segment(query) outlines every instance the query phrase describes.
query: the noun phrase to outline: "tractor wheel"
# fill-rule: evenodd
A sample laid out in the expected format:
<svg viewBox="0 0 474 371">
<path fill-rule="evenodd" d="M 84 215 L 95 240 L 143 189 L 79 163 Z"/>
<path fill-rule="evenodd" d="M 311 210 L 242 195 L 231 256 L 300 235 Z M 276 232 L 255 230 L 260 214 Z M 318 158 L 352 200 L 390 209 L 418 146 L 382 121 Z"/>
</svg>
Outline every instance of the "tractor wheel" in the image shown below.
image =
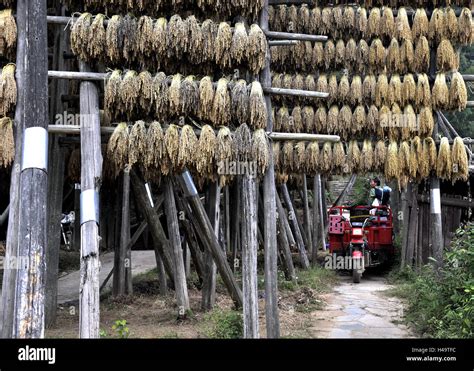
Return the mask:
<svg viewBox="0 0 474 371">
<path fill-rule="evenodd" d="M 357 269 L 353 269 L 352 275 L 353 277 L 353 283 L 360 283 L 362 273 L 361 275 L 360 271 L 359 273 Z"/>
</svg>

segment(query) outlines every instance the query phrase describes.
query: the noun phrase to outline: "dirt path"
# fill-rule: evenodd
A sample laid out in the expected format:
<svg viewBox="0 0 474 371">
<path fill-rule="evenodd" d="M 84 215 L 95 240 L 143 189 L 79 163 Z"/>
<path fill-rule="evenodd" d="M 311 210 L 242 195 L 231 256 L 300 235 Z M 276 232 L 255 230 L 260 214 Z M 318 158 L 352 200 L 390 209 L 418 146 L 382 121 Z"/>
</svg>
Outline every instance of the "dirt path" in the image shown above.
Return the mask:
<svg viewBox="0 0 474 371">
<path fill-rule="evenodd" d="M 322 296 L 327 304 L 324 309 L 312 313 L 313 318 L 311 332 L 316 338 L 402 338 L 413 337 L 409 329 L 399 322 L 403 316 L 404 305 L 399 299 L 388 296 L 382 292 L 391 287 L 384 277 L 378 276 L 365 275 L 359 284 L 352 283 L 352 276 L 340 276 L 340 285 L 336 286 L 333 292 Z"/>
<path fill-rule="evenodd" d="M 58 285 L 58 304 L 74 301 L 79 299 L 80 271 L 75 271 L 59 278 Z M 132 272 L 133 276 L 150 271 L 156 267 L 154 251 L 132 251 Z M 101 267 L 99 275 L 100 277 L 100 286 L 103 283 L 113 267 L 113 252 L 100 255 Z M 106 289 L 112 286 L 112 279 L 110 279 L 106 285 Z"/>
</svg>

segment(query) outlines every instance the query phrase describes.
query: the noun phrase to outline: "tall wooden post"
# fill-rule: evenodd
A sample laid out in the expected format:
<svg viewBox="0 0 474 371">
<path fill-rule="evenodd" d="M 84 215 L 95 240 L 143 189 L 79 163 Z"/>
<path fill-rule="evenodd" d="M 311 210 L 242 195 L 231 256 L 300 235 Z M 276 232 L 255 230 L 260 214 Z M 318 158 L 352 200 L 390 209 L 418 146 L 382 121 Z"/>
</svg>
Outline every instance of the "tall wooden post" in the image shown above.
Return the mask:
<svg viewBox="0 0 474 371">
<path fill-rule="evenodd" d="M 431 225 L 430 230 L 432 246 L 433 256 L 436 261 L 435 267 L 438 272 L 443 265 L 443 238 L 442 225 L 441 206 L 440 187 L 440 183 L 439 178 L 433 176 L 430 180 L 430 219 Z"/>
<path fill-rule="evenodd" d="M 303 193 L 304 215 L 304 219 L 306 227 L 305 231 L 306 233 L 306 238 L 308 249 L 308 253 L 311 257 L 312 256 L 312 252 L 313 246 L 312 237 L 311 218 L 309 206 L 307 183 L 307 178 L 306 174 L 303 174 Z"/>
<path fill-rule="evenodd" d="M 312 257 L 311 259 L 313 267 L 317 262 L 317 256 L 318 250 L 320 246 L 321 234 L 320 223 L 324 223 L 323 222 L 320 217 L 319 208 L 319 195 L 320 183 L 316 174 L 313 180 L 313 206 L 312 210 L 313 214 L 313 222 L 312 226 L 313 230 L 313 238 Z"/>
<path fill-rule="evenodd" d="M 80 84 L 81 160 L 81 270 L 79 303 L 80 309 L 80 338 L 98 338 L 100 322 L 99 273 L 100 266 L 99 255 L 99 195 L 101 184 L 102 169 L 103 161 L 101 149 L 101 139 L 99 109 L 99 98 L 97 86 L 92 82 L 85 81 Z M 80 71 L 85 72 L 89 71 L 88 65 L 80 61 Z"/>
<path fill-rule="evenodd" d="M 45 0 L 18 0 L 17 5 L 17 17 L 20 27 L 18 37 L 24 40 L 24 70 L 21 71 L 24 84 L 19 94 L 24 108 L 20 113 L 20 127 L 25 127 L 20 179 L 18 233 L 18 258 L 22 259 L 16 273 L 16 288 L 14 300 L 13 336 L 19 338 L 39 338 L 44 336 L 44 314 L 45 250 L 47 246 L 47 172 L 48 79 L 47 26 L 46 20 L 47 5 Z"/>
<path fill-rule="evenodd" d="M 26 59 L 27 51 L 26 44 L 27 40 L 27 17 L 26 8 L 27 0 L 17 2 L 17 50 L 16 73 L 16 79 L 18 95 L 15 116 L 15 158 L 11 174 L 10 197 L 10 207 L 8 221 L 5 261 L 15 260 L 18 255 L 18 239 L 20 188 L 21 158 L 23 143 L 23 134 L 25 126 L 25 110 L 27 79 L 26 73 L 27 69 Z M 13 338 L 14 299 L 16 288 L 16 283 L 17 271 L 14 269 L 4 269 L 3 275 L 1 305 L 0 337 L 5 338 Z"/>
<path fill-rule="evenodd" d="M 265 278 L 265 289 L 266 331 L 268 338 L 278 338 L 280 335 L 280 329 L 278 309 L 278 261 L 276 215 L 276 202 L 275 197 L 276 193 L 273 157 L 273 147 L 270 142 L 269 147 L 269 166 L 263 180 L 264 213 L 266 217 L 264 220 L 264 244 L 265 254 L 264 258 L 265 262 L 264 272 Z M 266 61 L 265 66 L 261 74 L 261 83 L 263 87 L 271 87 L 271 70 L 270 66 L 271 62 L 270 49 L 267 47 Z M 259 26 L 264 32 L 269 30 L 269 0 L 264 0 L 264 6 L 260 14 Z M 266 95 L 265 100 L 268 120 L 267 125 L 267 132 L 273 132 L 272 111 L 271 97 Z"/>
<path fill-rule="evenodd" d="M 319 183 L 318 192 L 318 198 L 320 218 L 320 230 L 321 242 L 323 251 L 326 251 L 326 229 L 328 221 L 327 211 L 325 199 L 325 193 L 324 189 L 325 189 L 323 178 L 322 179 L 321 174 L 317 174 L 317 182 Z"/>
<path fill-rule="evenodd" d="M 243 229 L 242 238 L 242 271 L 243 293 L 244 338 L 259 338 L 258 309 L 258 294 L 257 271 L 257 251 L 258 247 L 257 234 L 257 224 L 258 220 L 257 207 L 256 183 L 254 178 L 245 174 L 242 178 L 243 202 L 242 213 L 245 217 L 242 224 Z"/>
<path fill-rule="evenodd" d="M 173 252 L 174 274 L 174 282 L 176 298 L 179 310 L 179 317 L 185 318 L 190 308 L 186 281 L 186 277 L 179 229 L 177 209 L 174 195 L 173 186 L 171 179 L 167 177 L 164 184 L 165 192 L 165 209 L 170 243 Z"/>
</svg>

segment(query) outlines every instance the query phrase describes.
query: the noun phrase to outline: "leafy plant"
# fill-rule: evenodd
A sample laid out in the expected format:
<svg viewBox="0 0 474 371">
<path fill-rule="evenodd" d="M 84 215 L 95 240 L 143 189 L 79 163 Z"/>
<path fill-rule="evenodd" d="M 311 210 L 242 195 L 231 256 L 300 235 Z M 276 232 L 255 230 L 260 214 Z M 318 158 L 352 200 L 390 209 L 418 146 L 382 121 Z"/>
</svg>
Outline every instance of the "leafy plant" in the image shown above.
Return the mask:
<svg viewBox="0 0 474 371">
<path fill-rule="evenodd" d="M 242 315 L 239 311 L 216 309 L 205 316 L 206 325 L 205 326 L 205 335 L 210 338 L 229 339 L 242 338 L 243 334 L 243 320 Z"/>
<path fill-rule="evenodd" d="M 127 321 L 123 319 L 121 320 L 116 320 L 113 326 L 112 325 L 112 330 L 114 330 L 118 336 L 120 338 L 125 339 L 123 338 L 128 338 L 130 334 L 130 331 L 128 327 L 127 322 Z"/>
</svg>

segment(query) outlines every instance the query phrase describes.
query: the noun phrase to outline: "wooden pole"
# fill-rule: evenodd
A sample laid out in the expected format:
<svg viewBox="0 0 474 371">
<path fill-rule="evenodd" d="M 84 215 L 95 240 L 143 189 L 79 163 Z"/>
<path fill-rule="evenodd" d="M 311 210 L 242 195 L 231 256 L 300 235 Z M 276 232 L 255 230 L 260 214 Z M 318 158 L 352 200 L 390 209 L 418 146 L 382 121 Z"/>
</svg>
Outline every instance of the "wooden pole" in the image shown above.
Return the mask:
<svg viewBox="0 0 474 371">
<path fill-rule="evenodd" d="M 47 46 L 47 25 L 46 20 L 47 6 L 46 1 L 36 0 L 18 0 L 17 5 L 17 17 L 19 21 L 18 37 L 21 41 L 24 48 L 24 67 L 21 71 L 24 88 L 19 92 L 23 107 L 19 119 L 21 128 L 25 127 L 24 140 L 29 142 L 23 147 L 21 174 L 20 173 L 18 235 L 18 258 L 25 260 L 16 272 L 16 287 L 14 301 L 13 338 L 39 338 L 44 336 L 44 314 L 45 250 L 47 246 L 47 156 L 48 90 L 47 71 L 48 67 Z"/>
<path fill-rule="evenodd" d="M 409 230 L 409 218 L 410 214 L 409 212 L 409 208 L 411 197 L 411 182 L 407 186 L 406 190 L 403 191 L 401 195 L 402 217 L 403 218 L 402 229 L 402 234 L 401 257 L 401 262 L 400 267 L 403 269 L 407 263 L 406 258 Z"/>
<path fill-rule="evenodd" d="M 321 236 L 321 230 L 319 226 L 323 221 L 321 220 L 319 210 L 320 205 L 319 204 L 319 193 L 320 183 L 316 174 L 313 179 L 313 206 L 312 210 L 313 214 L 313 222 L 312 226 L 313 230 L 313 239 L 312 258 L 311 260 L 314 267 L 317 263 L 317 258 L 318 250 L 320 246 Z"/>
<path fill-rule="evenodd" d="M 102 159 L 98 90 L 95 84 L 91 82 L 82 82 L 80 86 L 81 140 L 81 271 L 79 305 L 80 309 L 80 338 L 98 338 L 100 322 L 99 273 L 100 266 L 99 255 L 99 212 L 98 199 L 101 183 L 103 157 Z M 81 62 L 79 70 L 88 71 L 88 66 Z M 91 194 L 97 196 L 92 199 Z"/>
<path fill-rule="evenodd" d="M 306 228 L 305 230 L 306 234 L 306 238 L 308 249 L 308 253 L 312 256 L 313 243 L 312 240 L 312 230 L 311 228 L 312 224 L 309 206 L 307 178 L 306 174 L 303 174 L 303 193 L 304 215 L 304 219 Z"/>
<path fill-rule="evenodd" d="M 242 215 L 245 215 L 242 225 L 242 273 L 243 295 L 243 306 L 244 338 L 259 338 L 258 309 L 258 294 L 257 271 L 257 252 L 258 248 L 257 233 L 257 204 L 256 185 L 255 178 L 245 174 L 242 178 L 242 192 L 243 196 Z"/>
<path fill-rule="evenodd" d="M 306 251 L 301 232 L 298 223 L 296 219 L 296 213 L 290 198 L 287 186 L 286 184 L 282 184 L 280 187 L 284 201 L 288 210 L 289 214 L 289 219 L 292 225 L 294 230 L 298 248 L 300 256 L 300 263 L 303 269 L 309 269 L 309 262 Z"/>
<path fill-rule="evenodd" d="M 210 310 L 215 306 L 216 290 L 216 272 L 217 274 L 216 266 L 213 260 L 212 254 L 209 249 L 206 249 L 204 253 L 204 271 L 201 308 L 206 311 Z M 217 182 L 213 182 L 209 186 L 207 194 L 207 213 L 213 227 L 217 239 L 218 237 L 219 216 L 220 202 L 220 187 Z"/>
<path fill-rule="evenodd" d="M 286 215 L 280 200 L 278 196 L 276 198 L 276 202 L 278 213 L 278 221 L 279 231 L 278 235 L 280 242 L 278 245 L 280 248 L 283 260 L 285 267 L 286 278 L 289 280 L 296 281 L 296 275 L 292 257 L 291 252 L 287 231 L 285 224 Z"/>
<path fill-rule="evenodd" d="M 321 222 L 320 223 L 320 231 L 322 247 L 323 251 L 326 251 L 326 229 L 328 221 L 327 210 L 326 206 L 325 193 L 325 187 L 323 177 L 319 173 L 317 176 L 319 184 L 320 184 L 319 189 L 318 197 L 320 217 Z"/>
<path fill-rule="evenodd" d="M 238 258 L 240 243 L 240 213 L 232 213 L 232 221 L 231 238 L 232 260 L 232 269 L 234 273 L 238 267 Z M 239 179 L 236 179 L 232 186 L 234 196 L 232 200 L 233 204 L 232 206 L 233 210 L 240 210 L 241 198 L 241 188 L 239 183 Z"/>
<path fill-rule="evenodd" d="M 174 273 L 174 279 L 175 293 L 179 311 L 177 316 L 180 318 L 186 318 L 187 314 L 190 309 L 186 278 L 181 241 L 178 218 L 172 181 L 169 177 L 166 177 L 164 182 L 165 210 L 168 228 L 169 238 L 173 253 Z"/>
<path fill-rule="evenodd" d="M 442 226 L 441 207 L 440 184 L 439 178 L 433 176 L 430 180 L 430 218 L 431 226 L 430 230 L 432 246 L 433 256 L 436 261 L 435 266 L 436 269 L 439 273 L 439 269 L 443 266 L 443 235 Z"/>
</svg>

